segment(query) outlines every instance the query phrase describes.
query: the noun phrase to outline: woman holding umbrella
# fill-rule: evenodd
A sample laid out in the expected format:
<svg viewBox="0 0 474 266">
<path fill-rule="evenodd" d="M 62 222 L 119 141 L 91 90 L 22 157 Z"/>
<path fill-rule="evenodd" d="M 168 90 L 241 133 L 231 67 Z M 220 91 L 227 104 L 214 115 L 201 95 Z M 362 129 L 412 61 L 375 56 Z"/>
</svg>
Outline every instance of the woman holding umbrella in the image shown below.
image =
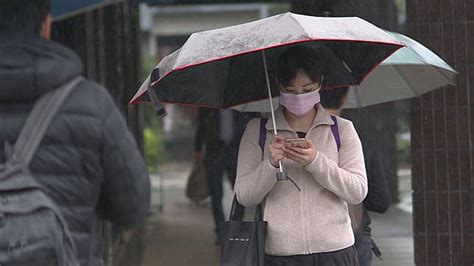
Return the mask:
<svg viewBox="0 0 474 266">
<path fill-rule="evenodd" d="M 245 206 L 254 206 L 262 203 L 264 218 L 268 223 L 265 251 L 265 265 L 358 265 L 347 204 L 360 204 L 367 194 L 367 181 L 361 142 L 351 122 L 341 118 L 332 117 L 319 103 L 319 91 L 323 82 L 323 67 L 315 51 L 305 46 L 292 46 L 284 51 L 278 59 L 277 68 L 278 83 L 280 88 L 280 102 L 283 107 L 275 112 L 278 135 L 273 135 L 270 122 L 264 128 L 260 126 L 261 120 L 255 119 L 250 122 L 242 139 L 240 147 L 235 191 L 238 201 Z M 277 182 L 275 176 L 279 171 L 280 160 L 289 176 L 299 187 L 287 182 Z M 265 130 L 266 140 L 263 151 L 259 146 L 260 130 Z M 288 140 L 300 137 L 300 140 Z"/>
</svg>

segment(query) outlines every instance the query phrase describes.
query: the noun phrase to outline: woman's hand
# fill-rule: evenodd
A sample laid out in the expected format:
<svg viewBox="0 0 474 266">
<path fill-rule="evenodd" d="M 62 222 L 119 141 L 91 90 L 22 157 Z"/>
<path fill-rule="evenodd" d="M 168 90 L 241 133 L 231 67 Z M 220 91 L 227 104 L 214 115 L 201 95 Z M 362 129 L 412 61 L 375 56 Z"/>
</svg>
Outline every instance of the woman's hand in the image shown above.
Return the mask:
<svg viewBox="0 0 474 266">
<path fill-rule="evenodd" d="M 269 157 L 270 163 L 276 168 L 280 167 L 279 166 L 279 161 L 284 159 L 285 155 L 285 150 L 284 143 L 285 139 L 284 138 L 277 135 L 273 136 L 272 141 L 269 146 Z"/>
<path fill-rule="evenodd" d="M 296 146 L 288 147 L 285 148 L 285 155 L 287 158 L 292 160 L 304 166 L 306 166 L 310 164 L 315 158 L 316 154 L 316 150 L 314 146 L 310 140 L 306 139 L 305 139 L 307 144 L 307 148 L 301 148 Z"/>
</svg>

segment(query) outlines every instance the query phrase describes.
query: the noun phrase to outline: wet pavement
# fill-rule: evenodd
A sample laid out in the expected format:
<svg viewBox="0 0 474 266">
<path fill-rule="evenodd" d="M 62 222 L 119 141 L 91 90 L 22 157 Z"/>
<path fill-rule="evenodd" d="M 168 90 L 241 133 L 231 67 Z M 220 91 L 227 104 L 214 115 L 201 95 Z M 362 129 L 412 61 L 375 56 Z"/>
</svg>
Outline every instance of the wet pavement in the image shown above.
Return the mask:
<svg viewBox="0 0 474 266">
<path fill-rule="evenodd" d="M 147 222 L 144 255 L 141 266 L 182 266 L 186 265 L 203 266 L 219 265 L 219 247 L 214 244 L 215 238 L 213 231 L 213 224 L 209 200 L 198 207 L 185 197 L 185 188 L 188 174 L 192 164 L 180 163 L 162 165 L 160 175 L 152 175 L 153 194 L 152 199 L 153 213 Z M 388 211 L 383 215 L 375 213 L 371 213 L 374 238 L 383 254 L 383 261 L 374 258 L 373 266 L 397 266 L 414 265 L 413 256 L 412 217 L 410 213 L 410 175 L 408 170 L 399 172 L 400 179 L 401 203 L 390 207 Z M 228 214 L 232 198 L 232 194 L 230 186 L 226 181 L 225 186 L 224 206 Z"/>
</svg>

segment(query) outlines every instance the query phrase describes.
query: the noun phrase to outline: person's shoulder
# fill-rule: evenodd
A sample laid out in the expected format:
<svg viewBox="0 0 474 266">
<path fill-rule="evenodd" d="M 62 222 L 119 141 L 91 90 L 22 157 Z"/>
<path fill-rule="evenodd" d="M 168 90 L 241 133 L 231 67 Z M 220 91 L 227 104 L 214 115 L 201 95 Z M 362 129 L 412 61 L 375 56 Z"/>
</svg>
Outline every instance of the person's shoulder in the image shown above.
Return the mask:
<svg viewBox="0 0 474 266">
<path fill-rule="evenodd" d="M 260 123 L 262 118 L 252 118 L 248 123 L 247 128 L 255 128 L 260 127 Z"/>
<path fill-rule="evenodd" d="M 109 105 L 114 102 L 111 94 L 104 86 L 93 80 L 85 78 L 78 86 L 76 89 L 76 93 L 80 96 L 77 100 L 83 103 L 90 102 L 90 103 L 94 102 L 95 104 L 104 105 Z"/>
<path fill-rule="evenodd" d="M 332 115 L 336 118 L 338 127 L 340 130 L 348 128 L 354 128 L 353 122 L 351 120 L 344 118 L 337 116 Z"/>
<path fill-rule="evenodd" d="M 360 141 L 359 135 L 352 121 L 348 119 L 337 116 L 336 115 L 337 120 L 339 133 L 343 142 L 347 140 L 354 140 L 356 139 Z"/>
<path fill-rule="evenodd" d="M 66 104 L 65 105 L 67 106 L 66 110 L 70 112 L 84 115 L 97 117 L 102 116 L 110 111 L 110 109 L 114 107 L 115 103 L 110 93 L 103 86 L 96 82 L 92 80 L 86 78 L 81 81 L 73 91 Z"/>
<path fill-rule="evenodd" d="M 84 78 L 80 84 L 78 86 L 82 92 L 92 93 L 98 95 L 104 94 L 104 92 L 107 92 L 108 93 L 105 87 L 102 85 L 93 80 L 86 78 Z"/>
<path fill-rule="evenodd" d="M 253 118 L 248 122 L 247 127 L 247 131 L 251 131 L 251 132 L 255 131 L 259 131 L 260 127 L 261 120 L 266 118 L 262 118 L 256 117 L 258 118 Z M 267 122 L 268 124 L 268 120 L 267 118 Z"/>
</svg>

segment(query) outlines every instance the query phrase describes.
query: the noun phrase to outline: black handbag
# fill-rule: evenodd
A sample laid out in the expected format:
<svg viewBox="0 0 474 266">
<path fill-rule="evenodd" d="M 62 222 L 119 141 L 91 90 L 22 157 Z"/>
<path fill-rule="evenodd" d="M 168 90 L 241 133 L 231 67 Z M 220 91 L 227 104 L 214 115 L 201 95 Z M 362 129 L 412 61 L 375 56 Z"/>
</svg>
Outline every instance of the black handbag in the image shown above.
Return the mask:
<svg viewBox="0 0 474 266">
<path fill-rule="evenodd" d="M 234 195 L 229 221 L 223 222 L 221 245 L 222 243 L 220 266 L 264 266 L 265 244 L 265 239 L 267 226 L 267 222 L 263 221 L 262 211 L 260 203 L 255 209 L 254 221 L 243 221 L 243 217 L 236 217 L 243 212 L 244 207 L 240 204 L 239 204 Z M 238 210 L 240 207 L 241 211 Z"/>
</svg>

